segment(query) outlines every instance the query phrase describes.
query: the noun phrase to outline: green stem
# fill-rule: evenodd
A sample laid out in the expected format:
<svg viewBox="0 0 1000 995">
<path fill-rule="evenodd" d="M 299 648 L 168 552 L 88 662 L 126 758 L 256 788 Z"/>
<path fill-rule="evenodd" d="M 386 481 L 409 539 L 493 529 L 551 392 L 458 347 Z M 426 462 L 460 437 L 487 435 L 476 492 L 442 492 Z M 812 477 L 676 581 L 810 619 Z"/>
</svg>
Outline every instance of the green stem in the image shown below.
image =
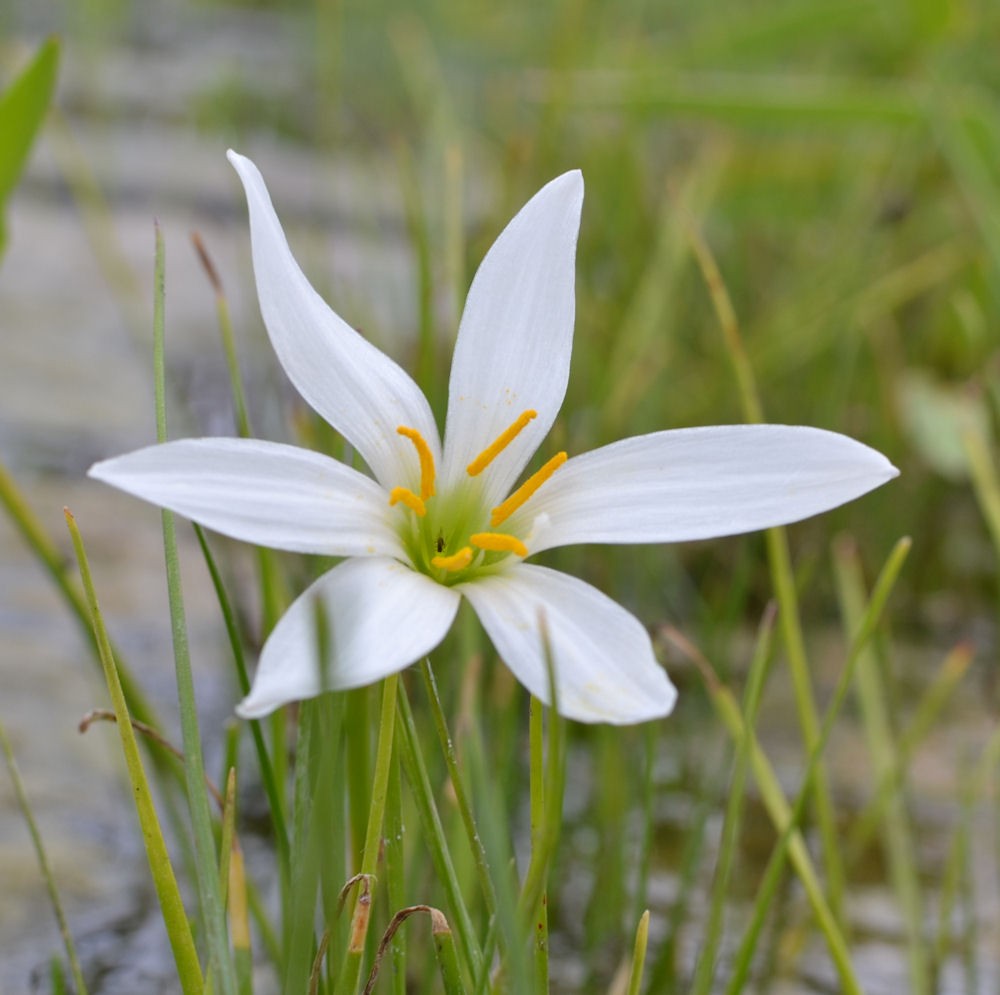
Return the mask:
<svg viewBox="0 0 1000 995">
<path fill-rule="evenodd" d="M 467 972 L 476 978 L 482 964 L 482 953 L 477 944 L 472 924 L 450 854 L 442 824 L 435 803 L 405 687 L 401 685 L 398 700 L 397 719 L 400 735 L 400 757 L 416 803 L 424 834 L 437 876 L 442 883 L 449 902 L 451 922 L 455 930 Z"/>
<path fill-rule="evenodd" d="M 217 861 L 210 808 L 204 781 L 204 767 L 187 635 L 174 518 L 170 511 L 162 511 L 164 549 L 176 679 L 184 755 L 184 769 L 195 847 L 198 886 L 209 949 L 212 976 L 216 979 L 221 995 L 237 995 L 237 984 L 229 949 L 224 908 L 221 900 L 217 870 Z M 155 246 L 154 329 L 154 369 L 157 439 L 160 444 L 167 442 L 164 331 L 164 247 L 162 233 L 157 225 Z"/>
<path fill-rule="evenodd" d="M 398 672 L 386 678 L 383 684 L 377 748 L 369 814 L 360 874 L 369 881 L 374 878 L 379 855 L 393 752 L 393 741 L 399 678 Z M 336 990 L 347 995 L 357 990 L 367 935 L 371 908 L 370 900 L 364 901 L 365 892 L 363 888 L 354 908 L 348 948 Z"/>
<path fill-rule="evenodd" d="M 151 873 L 184 995 L 202 995 L 204 983 L 187 915 L 182 901 L 138 750 L 138 746 L 111 647 L 100 610 L 81 536 L 73 517 L 67 509 L 65 513 L 77 560 L 107 685 L 116 717 L 116 721 Z"/>
<path fill-rule="evenodd" d="M 425 658 L 420 666 L 431 707 L 432 716 L 460 813 L 474 860 L 488 914 L 492 917 L 496 912 L 496 894 L 485 849 L 475 821 L 473 810 L 459 770 L 454 744 L 448 729 L 435 678 L 429 659 Z"/>
<path fill-rule="evenodd" d="M 532 853 L 544 846 L 545 813 L 546 809 L 544 774 L 544 715 L 542 703 L 532 694 L 529 706 L 529 768 L 530 826 Z M 532 934 L 533 938 L 536 993 L 546 993 L 549 989 L 547 896 L 543 882 L 541 896 L 534 909 Z"/>
</svg>

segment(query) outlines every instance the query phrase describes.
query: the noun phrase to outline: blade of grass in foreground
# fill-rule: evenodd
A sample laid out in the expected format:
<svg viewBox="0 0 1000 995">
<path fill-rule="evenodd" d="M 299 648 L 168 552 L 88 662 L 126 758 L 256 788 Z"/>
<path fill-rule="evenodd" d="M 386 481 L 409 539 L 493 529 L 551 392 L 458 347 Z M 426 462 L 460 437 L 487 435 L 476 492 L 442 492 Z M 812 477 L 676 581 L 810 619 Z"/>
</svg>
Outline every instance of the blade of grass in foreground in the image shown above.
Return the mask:
<svg viewBox="0 0 1000 995">
<path fill-rule="evenodd" d="M 220 894 L 217 859 L 209 802 L 204 779 L 204 768 L 189 651 L 174 520 L 172 512 L 162 511 L 161 517 L 176 680 L 183 746 L 185 779 L 195 847 L 196 876 L 210 959 L 210 975 L 216 979 L 221 995 L 237 995 L 237 983 L 229 948 L 224 908 Z M 162 233 L 157 225 L 155 234 L 154 315 L 154 375 L 157 439 L 162 445 L 167 439 L 164 339 L 165 257 Z"/>
<path fill-rule="evenodd" d="M 80 532 L 73 517 L 67 509 L 65 514 L 77 559 L 107 684 L 117 720 L 117 725 L 149 863 L 165 926 L 174 956 L 179 980 L 184 995 L 202 995 L 204 983 L 188 919 L 181 898 L 139 754 L 138 747 L 121 684 L 100 610 Z"/>
</svg>

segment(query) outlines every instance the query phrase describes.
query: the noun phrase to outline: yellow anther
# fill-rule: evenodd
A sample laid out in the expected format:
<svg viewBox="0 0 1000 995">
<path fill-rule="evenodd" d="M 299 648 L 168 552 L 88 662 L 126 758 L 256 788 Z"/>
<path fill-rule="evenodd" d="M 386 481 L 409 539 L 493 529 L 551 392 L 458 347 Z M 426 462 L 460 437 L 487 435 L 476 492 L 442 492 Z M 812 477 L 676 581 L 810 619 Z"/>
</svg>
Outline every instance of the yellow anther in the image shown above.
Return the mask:
<svg viewBox="0 0 1000 995">
<path fill-rule="evenodd" d="M 389 502 L 390 506 L 393 506 L 400 502 L 407 506 L 419 516 L 424 517 L 426 513 L 426 508 L 423 500 L 407 488 L 397 486 L 390 491 Z"/>
<path fill-rule="evenodd" d="M 492 509 L 490 524 L 495 527 L 501 524 L 523 505 L 555 472 L 567 459 L 567 452 L 560 452 L 554 456 L 529 478 L 501 504 Z"/>
<path fill-rule="evenodd" d="M 482 472 L 513 440 L 538 413 L 534 410 L 530 409 L 525 411 L 487 447 L 467 466 L 467 473 L 471 476 L 475 476 Z"/>
<path fill-rule="evenodd" d="M 432 452 L 427 442 L 418 430 L 405 426 L 400 426 L 396 428 L 398 434 L 410 439 L 417 451 L 419 459 L 421 477 L 420 496 L 424 502 L 435 494 L 435 466 Z"/>
<path fill-rule="evenodd" d="M 471 535 L 469 540 L 471 544 L 483 550 L 503 552 L 512 552 L 523 558 L 528 555 L 528 549 L 522 541 L 514 536 L 506 534 L 485 532 Z"/>
<path fill-rule="evenodd" d="M 471 562 L 474 556 L 472 548 L 467 546 L 452 555 L 448 556 L 440 555 L 434 556 L 431 560 L 431 565 L 437 568 L 442 569 L 448 572 L 456 572 L 466 568 Z"/>
</svg>

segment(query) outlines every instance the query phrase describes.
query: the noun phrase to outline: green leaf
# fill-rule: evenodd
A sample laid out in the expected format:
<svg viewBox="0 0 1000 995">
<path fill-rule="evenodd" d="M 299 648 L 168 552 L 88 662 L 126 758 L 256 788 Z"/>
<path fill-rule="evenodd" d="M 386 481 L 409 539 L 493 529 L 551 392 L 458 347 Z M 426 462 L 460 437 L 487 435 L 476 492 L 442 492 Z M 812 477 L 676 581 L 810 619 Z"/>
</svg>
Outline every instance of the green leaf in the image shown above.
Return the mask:
<svg viewBox="0 0 1000 995">
<path fill-rule="evenodd" d="M 0 96 L 0 135 L 4 136 L 0 148 L 0 254 L 4 249 L 6 238 L 4 219 L 6 204 L 25 166 L 31 146 L 45 116 L 55 85 L 59 54 L 59 41 L 51 37 L 39 49 L 34 59 Z"/>
</svg>

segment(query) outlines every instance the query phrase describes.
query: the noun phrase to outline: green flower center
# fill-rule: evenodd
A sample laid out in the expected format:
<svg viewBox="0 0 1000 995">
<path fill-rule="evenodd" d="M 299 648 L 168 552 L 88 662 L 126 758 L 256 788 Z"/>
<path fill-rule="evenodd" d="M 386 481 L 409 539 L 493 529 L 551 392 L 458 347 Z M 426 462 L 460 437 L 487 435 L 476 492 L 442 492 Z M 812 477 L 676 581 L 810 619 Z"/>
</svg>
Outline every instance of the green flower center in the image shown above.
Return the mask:
<svg viewBox="0 0 1000 995">
<path fill-rule="evenodd" d="M 558 453 L 500 504 L 488 510 L 477 482 L 440 496 L 436 492 L 436 474 L 433 455 L 426 441 L 418 430 L 400 425 L 396 432 L 411 441 L 417 452 L 420 465 L 420 494 L 405 487 L 394 487 L 390 493 L 389 505 L 403 505 L 410 513 L 401 522 L 400 537 L 415 569 L 448 586 L 467 581 L 478 575 L 492 572 L 512 555 L 523 558 L 530 553 L 523 540 L 514 534 L 496 530 L 536 492 L 567 459 L 566 452 Z M 527 409 L 466 467 L 469 478 L 476 478 L 510 443 L 538 413 Z"/>
</svg>

